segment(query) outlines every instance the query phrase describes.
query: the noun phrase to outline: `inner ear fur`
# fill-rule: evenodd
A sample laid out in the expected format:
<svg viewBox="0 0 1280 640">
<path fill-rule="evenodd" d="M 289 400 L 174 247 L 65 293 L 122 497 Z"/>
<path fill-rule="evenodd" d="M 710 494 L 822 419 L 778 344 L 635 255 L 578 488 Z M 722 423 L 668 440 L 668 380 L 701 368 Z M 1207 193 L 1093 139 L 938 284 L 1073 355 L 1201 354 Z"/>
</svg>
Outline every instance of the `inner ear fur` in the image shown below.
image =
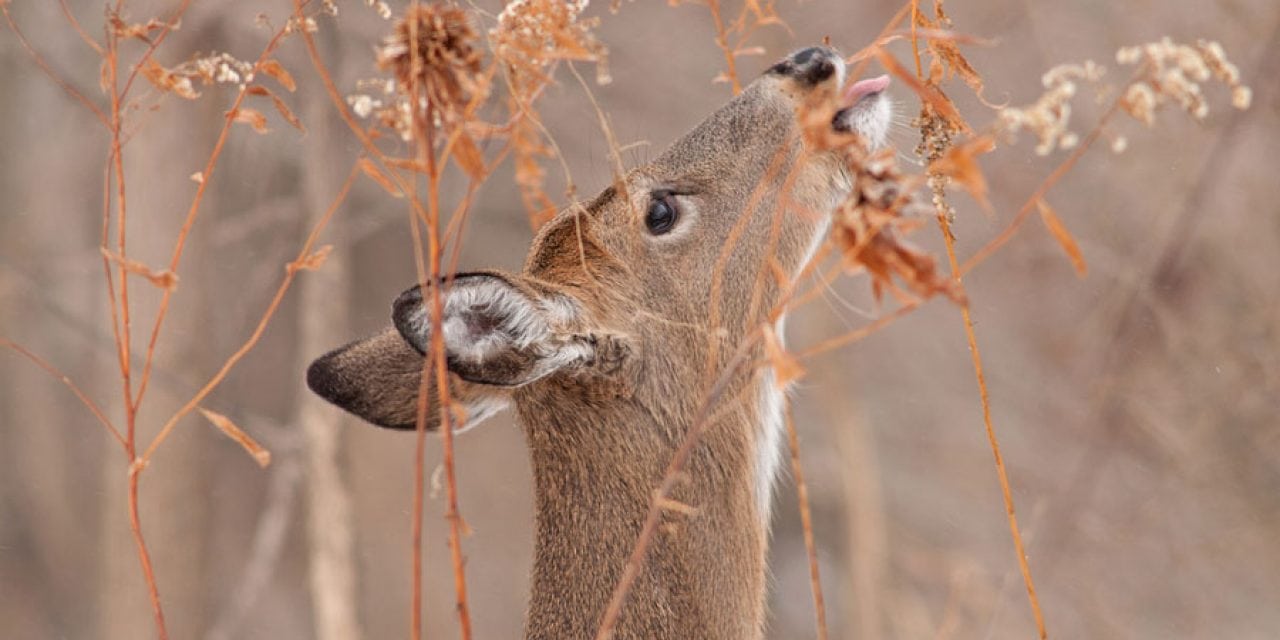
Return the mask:
<svg viewBox="0 0 1280 640">
<path fill-rule="evenodd" d="M 592 361 L 592 343 L 562 326 L 574 312 L 572 303 L 535 293 L 532 287 L 523 285 L 518 278 L 498 273 L 485 272 L 463 274 L 444 284 L 442 295 L 443 312 L 440 322 L 449 370 L 467 382 L 513 388 L 528 384 L 560 370 L 588 363 Z M 432 329 L 430 289 L 415 287 L 402 293 L 393 305 L 393 321 L 407 344 L 424 355 L 430 351 Z"/>
<path fill-rule="evenodd" d="M 310 389 L 330 402 L 375 425 L 396 429 L 415 429 L 417 420 L 419 392 L 425 360 L 422 354 L 407 343 L 398 330 L 390 328 L 373 336 L 347 344 L 315 360 L 307 369 L 307 383 Z M 508 405 L 509 397 L 503 389 L 472 384 L 449 373 L 448 380 L 451 399 L 461 411 L 455 413 L 455 430 L 467 429 Z M 440 426 L 440 420 L 436 376 L 429 375 L 426 390 L 425 429 L 434 430 Z"/>
</svg>

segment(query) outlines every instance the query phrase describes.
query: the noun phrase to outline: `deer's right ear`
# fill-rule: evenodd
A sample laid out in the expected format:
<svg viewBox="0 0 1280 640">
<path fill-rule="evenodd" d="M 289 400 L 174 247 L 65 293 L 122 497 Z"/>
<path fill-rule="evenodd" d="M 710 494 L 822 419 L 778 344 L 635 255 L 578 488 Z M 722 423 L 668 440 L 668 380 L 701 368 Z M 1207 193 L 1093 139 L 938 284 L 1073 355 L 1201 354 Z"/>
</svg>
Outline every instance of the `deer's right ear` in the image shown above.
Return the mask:
<svg viewBox="0 0 1280 640">
<path fill-rule="evenodd" d="M 350 343 L 319 358 L 310 365 L 307 372 L 307 383 L 311 390 L 332 403 L 359 417 L 379 426 L 398 429 L 412 429 L 416 426 L 419 393 L 424 363 L 423 355 L 409 345 L 396 329 L 390 328 L 374 336 Z M 455 430 L 467 429 L 509 405 L 509 395 L 504 389 L 470 383 L 448 374 L 451 399 L 464 411 L 457 412 L 462 422 L 455 424 Z M 439 427 L 438 394 L 435 375 L 429 377 L 426 392 L 426 428 L 431 431 Z"/>
<path fill-rule="evenodd" d="M 459 275 L 440 289 L 442 308 L 440 323 L 448 369 L 466 382 L 512 388 L 528 384 L 560 371 L 579 370 L 601 364 L 598 335 L 568 332 L 562 325 L 576 313 L 573 303 L 553 296 L 540 295 L 514 277 L 492 272 Z M 393 321 L 407 343 L 423 354 L 430 353 L 432 328 L 430 288 L 425 298 L 419 286 L 403 293 L 393 304 Z"/>
</svg>

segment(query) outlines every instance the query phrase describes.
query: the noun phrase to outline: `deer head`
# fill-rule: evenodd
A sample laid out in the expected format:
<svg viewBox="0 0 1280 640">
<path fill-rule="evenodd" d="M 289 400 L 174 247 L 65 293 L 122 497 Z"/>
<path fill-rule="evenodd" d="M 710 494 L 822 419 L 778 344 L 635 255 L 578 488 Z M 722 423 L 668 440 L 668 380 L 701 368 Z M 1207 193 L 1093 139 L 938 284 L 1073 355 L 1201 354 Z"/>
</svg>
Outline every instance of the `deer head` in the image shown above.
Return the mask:
<svg viewBox="0 0 1280 640">
<path fill-rule="evenodd" d="M 456 428 L 469 428 L 505 407 L 516 409 L 531 451 L 536 515 L 533 584 L 525 635 L 530 638 L 579 638 L 592 636 L 648 510 L 653 490 L 730 352 L 762 322 L 824 235 L 830 211 L 850 189 L 850 175 L 833 155 L 806 149 L 797 115 L 801 107 L 825 96 L 838 105 L 829 126 L 859 133 L 872 147 L 883 144 L 890 116 L 885 77 L 844 85 L 845 65 L 835 51 L 817 47 L 796 52 L 773 67 L 653 161 L 620 177 L 592 201 L 570 207 L 539 231 L 520 275 L 487 270 L 456 275 L 439 282 L 441 333 L 452 399 L 462 408 Z M 780 393 L 767 369 L 736 374 L 687 468 L 687 481 L 672 497 L 693 508 L 656 540 L 619 621 L 616 638 L 752 638 L 761 635 L 769 500 L 778 450 Z M 439 427 L 434 375 L 423 386 L 424 356 L 431 348 L 433 291 L 413 287 L 393 302 L 393 328 L 335 350 L 312 363 L 306 379 L 315 393 L 374 424 L 399 429 L 415 428 L 420 387 L 427 389 L 426 429 Z"/>
</svg>

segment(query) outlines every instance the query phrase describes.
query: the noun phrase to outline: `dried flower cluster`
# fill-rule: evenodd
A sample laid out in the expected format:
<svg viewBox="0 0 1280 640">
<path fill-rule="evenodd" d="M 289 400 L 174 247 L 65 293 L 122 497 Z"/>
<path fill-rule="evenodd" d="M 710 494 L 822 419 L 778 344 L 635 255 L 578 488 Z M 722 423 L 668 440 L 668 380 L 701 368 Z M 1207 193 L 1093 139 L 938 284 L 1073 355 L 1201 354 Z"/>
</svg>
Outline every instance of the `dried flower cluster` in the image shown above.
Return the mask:
<svg viewBox="0 0 1280 640">
<path fill-rule="evenodd" d="M 533 105 L 545 86 L 550 83 L 553 64 L 563 61 L 595 62 L 597 83 L 604 84 L 611 81 L 607 64 L 607 48 L 594 37 L 592 31 L 598 24 L 598 19 L 582 19 L 581 15 L 588 5 L 588 0 L 511 0 L 499 15 L 497 23 L 489 32 L 495 58 L 503 65 L 510 93 L 506 102 L 510 117 L 510 139 L 514 157 L 515 177 L 527 213 L 535 229 L 553 216 L 556 210 L 554 203 L 544 190 L 545 172 L 540 161 L 552 157 L 552 151 L 543 138 L 543 133 L 536 119 Z"/>
<path fill-rule="evenodd" d="M 604 85 L 611 81 L 607 64 L 607 50 L 590 31 L 598 25 L 598 19 L 580 19 L 582 13 L 588 5 L 588 0 L 511 0 L 498 16 L 498 23 L 490 32 L 495 57 L 507 67 L 513 91 L 524 101 L 550 81 L 547 71 L 551 64 L 560 61 L 582 61 L 595 62 L 597 66 L 597 82 Z"/>
<path fill-rule="evenodd" d="M 1232 105 L 1239 110 L 1247 109 L 1251 101 L 1251 89 L 1241 84 L 1238 70 L 1227 58 L 1220 44 L 1212 41 L 1199 40 L 1195 46 L 1176 44 L 1166 37 L 1157 42 L 1119 49 L 1116 55 L 1117 63 L 1125 65 L 1139 64 L 1138 78 L 1126 88 L 1120 106 L 1134 118 L 1149 126 L 1154 122 L 1155 112 L 1171 100 L 1197 120 L 1203 120 L 1207 116 L 1209 109 L 1200 84 L 1216 77 L 1232 90 Z"/>
<path fill-rule="evenodd" d="M 1090 61 L 1079 64 L 1063 64 L 1052 68 L 1042 76 L 1042 83 L 1047 91 L 1031 105 L 1019 108 L 1004 108 L 999 111 L 996 127 L 1000 132 L 1010 136 L 1022 130 L 1029 131 L 1037 137 L 1038 143 L 1034 151 L 1039 155 L 1047 155 L 1056 149 L 1071 149 L 1079 143 L 1079 136 L 1068 129 L 1071 115 L 1071 101 L 1078 93 L 1078 81 L 1097 82 L 1103 75 L 1106 69 Z"/>
<path fill-rule="evenodd" d="M 481 76 L 481 51 L 476 47 L 477 37 L 465 11 L 459 7 L 430 4 L 411 6 L 395 25 L 392 34 L 386 37 L 376 53 L 378 66 L 393 73 L 398 93 L 408 99 L 397 111 L 411 111 L 415 103 L 432 114 L 434 120 L 452 123 L 460 122 L 469 105 L 483 100 L 487 92 L 487 84 Z"/>
<path fill-rule="evenodd" d="M 1139 65 L 1134 79 L 1122 90 L 1118 105 L 1121 110 L 1144 124 L 1151 126 L 1159 109 L 1172 102 L 1197 120 L 1203 120 L 1210 111 L 1201 84 L 1215 77 L 1231 89 L 1231 104 L 1238 109 L 1248 109 L 1252 95 L 1250 88 L 1241 84 L 1238 68 L 1228 60 L 1220 44 L 1200 39 L 1194 46 L 1175 43 L 1167 37 L 1159 41 L 1120 49 L 1115 56 L 1121 65 Z M 1098 83 L 1106 70 L 1090 60 L 1080 64 L 1066 64 L 1055 67 L 1044 74 L 1041 81 L 1047 90 L 1036 102 L 1026 107 L 1000 109 L 996 125 L 997 131 L 1009 137 L 1023 130 L 1033 133 L 1038 139 L 1036 154 L 1046 155 L 1057 149 L 1070 149 L 1078 144 L 1080 137 L 1069 129 L 1071 101 L 1077 93 L 1079 82 Z M 1121 153 L 1128 145 L 1124 137 L 1112 136 L 1111 148 L 1115 153 Z"/>
<path fill-rule="evenodd" d="M 221 84 L 246 84 L 253 81 L 253 63 L 241 61 L 226 53 L 215 53 L 207 56 L 198 57 L 171 68 L 165 68 L 150 58 L 141 70 L 144 76 L 158 89 L 165 92 L 171 92 L 185 99 L 197 99 L 200 95 L 193 84 L 197 81 L 204 85 Z"/>
</svg>

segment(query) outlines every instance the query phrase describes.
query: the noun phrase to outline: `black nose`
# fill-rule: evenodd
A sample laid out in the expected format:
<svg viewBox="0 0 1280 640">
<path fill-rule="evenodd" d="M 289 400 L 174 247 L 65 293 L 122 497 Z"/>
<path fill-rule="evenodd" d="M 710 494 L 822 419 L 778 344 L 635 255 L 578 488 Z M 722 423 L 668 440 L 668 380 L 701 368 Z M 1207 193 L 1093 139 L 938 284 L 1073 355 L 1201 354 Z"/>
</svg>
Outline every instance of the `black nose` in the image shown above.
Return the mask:
<svg viewBox="0 0 1280 640">
<path fill-rule="evenodd" d="M 831 49 L 824 47 L 810 47 L 796 52 L 780 62 L 771 67 L 768 73 L 793 77 L 806 85 L 816 85 L 832 77 L 836 72 L 839 56 Z"/>
</svg>

